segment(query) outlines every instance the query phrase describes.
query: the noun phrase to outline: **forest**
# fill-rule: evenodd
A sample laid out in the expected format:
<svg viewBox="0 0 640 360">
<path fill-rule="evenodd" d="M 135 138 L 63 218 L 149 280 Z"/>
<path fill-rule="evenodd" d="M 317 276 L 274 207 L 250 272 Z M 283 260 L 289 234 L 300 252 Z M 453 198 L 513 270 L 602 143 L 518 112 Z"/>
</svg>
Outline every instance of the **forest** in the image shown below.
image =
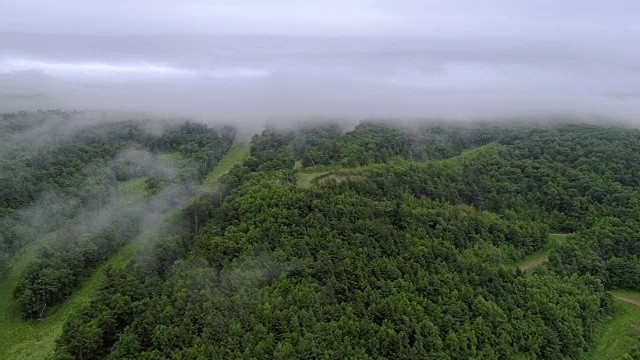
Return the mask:
<svg viewBox="0 0 640 360">
<path fill-rule="evenodd" d="M 98 123 L 37 146 L 23 141 L 54 120 L 61 125 L 80 114 L 53 111 L 4 114 L 0 119 L 2 141 L 0 211 L 0 269 L 4 278 L 0 310 L 13 326 L 58 324 L 41 358 L 70 359 L 640 359 L 640 151 L 640 130 L 629 126 L 562 121 L 461 122 L 423 121 L 407 124 L 369 120 L 347 129 L 338 123 L 310 123 L 290 128 L 269 127 L 245 140 L 236 137 L 234 128 L 180 120 L 157 126 L 146 120 L 122 120 Z M 0 328 L 0 358 L 39 358 L 9 330 Z M 88 294 L 62 317 L 58 316 L 79 293 Z M 522 266 L 524 259 L 536 259 L 535 266 Z M 90 292 L 84 287 L 99 278 Z"/>
</svg>

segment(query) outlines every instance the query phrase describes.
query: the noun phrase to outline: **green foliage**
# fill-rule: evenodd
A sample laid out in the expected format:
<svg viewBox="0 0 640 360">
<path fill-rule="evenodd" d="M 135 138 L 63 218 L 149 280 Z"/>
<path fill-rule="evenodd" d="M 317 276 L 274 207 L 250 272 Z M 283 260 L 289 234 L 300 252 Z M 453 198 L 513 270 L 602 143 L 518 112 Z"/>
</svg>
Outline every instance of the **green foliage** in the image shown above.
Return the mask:
<svg viewBox="0 0 640 360">
<path fill-rule="evenodd" d="M 577 161 L 574 152 L 586 159 L 601 157 L 592 151 L 606 152 L 612 163 L 623 163 L 616 148 L 640 140 L 636 131 L 585 126 L 527 127 L 476 126 L 465 130 L 439 125 L 421 127 L 414 134 L 379 123 L 364 123 L 344 136 L 336 125 L 302 129 L 299 133 L 280 133 L 271 129 L 253 137 L 249 159 L 220 179 L 226 187 L 217 195 L 204 196 L 188 205 L 181 214 L 182 230 L 166 231 L 152 258 L 133 270 L 140 296 L 130 304 L 129 320 L 115 327 L 123 334 L 117 339 L 88 341 L 83 337 L 114 333 L 106 324 L 118 323 L 119 316 L 93 304 L 82 320 L 69 326 L 57 348 L 60 357 L 80 358 L 89 352 L 99 358 L 439 358 L 443 359 L 494 358 L 583 359 L 594 343 L 600 322 L 613 312 L 613 298 L 604 287 L 634 282 L 627 259 L 634 261 L 636 240 L 626 219 L 638 212 L 638 193 L 626 175 L 614 173 L 636 171 L 614 167 L 602 173 L 601 160 Z M 353 169 L 354 175 L 339 181 L 329 178 L 306 188 L 295 187 L 294 158 L 306 167 L 322 165 L 344 166 L 379 165 Z M 545 248 L 550 230 L 577 232 L 551 250 L 549 268 L 524 273 L 511 267 L 516 260 Z M 581 263 L 572 263 L 564 253 L 584 255 Z M 109 322 L 97 323 L 98 314 L 107 314 Z"/>
<path fill-rule="evenodd" d="M 42 318 L 46 312 L 66 299 L 79 284 L 136 234 L 142 215 L 140 206 L 131 206 L 127 209 L 102 208 L 117 199 L 119 182 L 144 177 L 144 192 L 150 200 L 164 188 L 170 185 L 187 187 L 189 182 L 201 180 L 230 147 L 235 135 L 232 129 L 226 128 L 216 131 L 203 124 L 186 123 L 167 128 L 157 136 L 146 133 L 143 122 L 121 121 L 85 127 L 67 138 L 33 149 L 17 145 L 8 147 L 0 160 L 3 171 L 0 198 L 0 224 L 0 273 L 10 266 L 12 257 L 27 243 L 36 239 L 49 237 L 46 244 L 25 270 L 20 281 L 12 291 L 21 313 L 28 318 Z M 71 114 L 51 112 L 39 113 L 4 114 L 0 125 L 10 131 L 9 139 L 13 145 L 19 137 L 31 135 L 20 131 L 31 131 L 47 125 L 52 116 L 62 115 L 63 123 Z M 172 161 L 179 166 L 178 171 L 155 169 L 173 164 L 160 163 L 159 158 L 139 150 L 166 151 L 178 151 L 180 159 Z M 92 220 L 81 217 L 89 213 L 99 214 L 100 219 Z M 38 205 L 33 209 L 25 209 L 37 199 Z M 196 173 L 192 177 L 190 169 L 195 169 Z M 134 149 L 133 154 L 123 151 Z"/>
<path fill-rule="evenodd" d="M 597 340 L 594 345 L 589 354 L 588 359 L 598 360 L 601 359 L 633 359 L 634 353 L 637 357 L 637 344 L 640 343 L 640 307 L 632 304 L 616 300 L 614 317 L 608 319 L 599 326 Z M 615 296 L 619 295 L 616 291 Z"/>
<path fill-rule="evenodd" d="M 171 152 L 178 151 L 186 158 L 191 159 L 198 164 L 198 173 L 202 177 L 209 172 L 229 149 L 235 137 L 235 130 L 229 127 L 225 127 L 217 131 L 209 127 L 205 124 L 189 122 L 184 123 L 170 128 L 157 138 L 150 141 L 149 147 L 155 151 L 162 152 Z"/>
<path fill-rule="evenodd" d="M 142 300 L 144 294 L 141 287 L 134 277 L 121 269 L 109 267 L 104 270 L 105 280 L 101 288 L 95 295 L 101 301 L 94 301 L 82 308 L 80 312 L 69 319 L 63 327 L 62 335 L 57 341 L 59 354 L 73 354 L 73 356 L 59 356 L 60 359 L 94 359 L 104 357 L 105 351 L 119 339 L 121 330 L 129 323 L 135 311 L 134 302 Z"/>
<path fill-rule="evenodd" d="M 552 269 L 559 274 L 577 273 L 584 274 L 591 274 L 602 278 L 607 287 L 612 289 L 621 288 L 640 290 L 640 236 L 637 232 L 639 222 L 635 219 L 610 218 L 604 218 L 594 227 L 571 236 L 558 250 L 551 258 Z"/>
<path fill-rule="evenodd" d="M 92 359 L 104 357 L 115 342 L 128 343 L 124 348 L 137 345 L 122 337 L 125 328 L 130 325 L 138 311 L 146 306 L 150 294 L 157 292 L 162 278 L 168 276 L 167 270 L 171 268 L 173 262 L 190 247 L 189 243 L 198 229 L 197 222 L 207 223 L 215 206 L 219 206 L 222 200 L 223 190 L 218 187 L 212 188 L 214 178 L 218 178 L 243 159 L 248 149 L 245 145 L 239 144 L 224 158 L 208 178 L 208 189 L 202 192 L 186 206 L 174 212 L 160 225 L 158 230 L 154 232 L 155 238 L 142 250 L 142 254 L 154 254 L 136 259 L 127 266 L 116 268 L 107 268 L 105 272 L 107 279 L 99 292 L 89 304 L 82 309 L 78 315 L 71 318 L 67 322 L 57 343 L 55 358 L 62 359 L 87 358 Z M 95 315 L 100 313 L 100 318 L 96 320 Z"/>
<path fill-rule="evenodd" d="M 640 346 L 636 346 L 632 348 L 632 350 L 624 357 L 622 358 L 625 360 L 640 360 Z"/>
<path fill-rule="evenodd" d="M 78 285 L 84 279 L 90 275 L 90 271 L 110 257 L 119 248 L 127 241 L 137 234 L 138 221 L 136 214 L 124 213 L 110 224 L 94 234 L 81 234 L 66 233 L 67 238 L 60 238 L 50 239 L 46 247 L 41 248 L 35 260 L 31 262 L 24 272 L 21 279 L 17 284 L 14 290 L 14 297 L 24 317 L 33 318 L 43 318 L 46 309 L 56 305 L 66 299 Z"/>
<path fill-rule="evenodd" d="M 2 176 L 0 176 L 0 207 L 16 209 L 28 205 L 35 199 L 36 195 L 44 191 L 56 190 L 68 193 L 74 191 L 78 184 L 82 182 L 86 174 L 85 170 L 91 164 L 115 157 L 121 150 L 136 143 L 142 143 L 146 141 L 147 136 L 139 124 L 132 122 L 118 122 L 105 125 L 99 125 L 80 131 L 69 140 L 63 141 L 52 148 L 18 149 L 12 154 L 11 159 L 2 162 Z"/>
<path fill-rule="evenodd" d="M 611 353 L 599 344 L 604 324 L 611 324 L 611 337 L 623 337 L 607 317 L 623 314 L 607 289 L 636 287 L 640 283 L 638 223 L 640 216 L 640 131 L 587 125 L 419 124 L 410 129 L 378 122 L 365 122 L 345 134 L 338 125 L 311 126 L 290 133 L 268 129 L 252 138 L 247 161 L 211 178 L 223 185 L 202 193 L 175 212 L 128 266 L 104 269 L 105 282 L 94 298 L 66 322 L 54 352 L 58 359 L 185 358 L 286 358 L 583 359 L 591 353 L 637 356 L 626 341 Z M 44 306 L 64 301 L 88 275 L 125 242 L 125 236 L 111 236 L 112 226 L 102 232 L 75 236 L 44 249 L 27 268 L 15 292 L 26 316 L 38 317 Z M 202 178 L 229 148 L 233 134 L 228 128 L 216 131 L 200 124 L 186 123 L 133 143 L 159 153 L 175 153 Z M 0 231 L 6 245 L 20 248 L 21 238 L 14 206 L 0 205 L 11 231 Z M 550 259 L 548 265 L 526 273 L 512 266 L 524 257 L 541 252 Z M 76 151 L 62 162 L 76 178 L 60 189 L 86 180 Z M 325 172 L 322 179 L 297 188 L 296 159 L 306 172 Z M 172 176 L 146 178 L 144 182 L 149 196 L 163 189 Z M 546 251 L 550 232 L 573 233 Z M 109 187 L 106 172 L 89 182 L 94 190 Z M 132 172 L 125 165 L 112 181 L 130 180 Z"/>
</svg>

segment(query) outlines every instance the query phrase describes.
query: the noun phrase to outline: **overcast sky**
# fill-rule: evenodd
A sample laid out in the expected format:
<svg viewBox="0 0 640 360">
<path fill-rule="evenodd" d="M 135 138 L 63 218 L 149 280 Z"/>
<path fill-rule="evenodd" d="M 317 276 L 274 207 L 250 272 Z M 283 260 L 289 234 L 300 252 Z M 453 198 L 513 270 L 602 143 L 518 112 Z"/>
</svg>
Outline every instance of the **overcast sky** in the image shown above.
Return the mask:
<svg viewBox="0 0 640 360">
<path fill-rule="evenodd" d="M 317 1 L 295 0 L 222 0 L 206 1 L 184 0 L 0 0 L 0 11 L 2 15 L 1 30 L 9 31 L 86 34 L 210 33 L 225 33 L 289 35 L 374 36 L 430 36 L 465 35 L 496 37 L 510 36 L 536 38 L 574 37 L 585 40 L 603 36 L 637 36 L 640 29 L 638 18 L 640 2 L 625 0 L 370 0 L 327 0 Z"/>
<path fill-rule="evenodd" d="M 129 85 L 108 96 L 101 93 L 85 106 L 98 106 L 108 99 L 113 107 L 125 99 L 135 99 L 149 107 L 167 106 L 167 98 L 180 89 L 180 110 L 195 107 L 193 92 L 221 95 L 216 109 L 235 104 L 223 113 L 245 112 L 247 103 L 258 113 L 274 106 L 283 111 L 295 103 L 296 112 L 374 115 L 356 109 L 375 110 L 382 114 L 426 114 L 440 108 L 445 116 L 453 109 L 477 113 L 477 109 L 514 109 L 573 112 L 617 112 L 635 116 L 640 114 L 640 2 L 615 0 L 345 0 L 301 1 L 224 0 L 212 1 L 174 0 L 0 0 L 0 103 L 16 104 L 15 99 L 65 98 L 70 105 L 100 85 L 112 88 L 127 81 Z M 196 105 L 211 104 L 211 98 L 200 98 Z M 258 35 L 252 38 L 239 38 L 234 35 Z"/>
</svg>

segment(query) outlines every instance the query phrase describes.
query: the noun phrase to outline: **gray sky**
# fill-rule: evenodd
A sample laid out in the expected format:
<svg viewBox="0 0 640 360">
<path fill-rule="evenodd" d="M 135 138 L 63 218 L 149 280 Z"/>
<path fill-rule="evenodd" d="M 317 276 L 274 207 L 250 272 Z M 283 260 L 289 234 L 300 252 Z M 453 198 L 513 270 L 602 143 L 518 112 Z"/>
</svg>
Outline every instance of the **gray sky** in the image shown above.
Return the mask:
<svg viewBox="0 0 640 360">
<path fill-rule="evenodd" d="M 217 1 L 167 0 L 0 0 L 0 108 L 30 106 L 107 107 L 185 111 L 193 110 L 227 116 L 277 116 L 282 114 L 376 116 L 451 116 L 463 114 L 469 116 L 534 112 L 640 116 L 640 2 L 615 0 L 347 0 L 299 1 L 221 0 Z"/>
<path fill-rule="evenodd" d="M 0 11 L 3 15 L 0 30 L 7 31 L 83 34 L 217 33 L 287 35 L 374 36 L 468 36 L 544 38 L 551 39 L 558 37 L 567 38 L 575 37 L 584 40 L 605 36 L 637 36 L 640 29 L 637 19 L 640 3 L 627 0 L 364 0 L 329 0 L 317 1 L 295 0 L 225 0 L 207 1 L 185 0 L 58 0 L 0 0 Z"/>
</svg>

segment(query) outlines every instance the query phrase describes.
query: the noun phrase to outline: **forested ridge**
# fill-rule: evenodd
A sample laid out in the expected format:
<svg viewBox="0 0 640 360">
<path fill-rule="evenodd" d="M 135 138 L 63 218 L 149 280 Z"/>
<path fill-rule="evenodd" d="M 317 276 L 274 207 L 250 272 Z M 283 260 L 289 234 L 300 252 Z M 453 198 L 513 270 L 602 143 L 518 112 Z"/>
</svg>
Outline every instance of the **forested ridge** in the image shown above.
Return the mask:
<svg viewBox="0 0 640 360">
<path fill-rule="evenodd" d="M 640 290 L 640 242 L 636 231 L 640 214 L 640 131 L 632 128 L 588 124 L 470 123 L 419 123 L 408 127 L 368 120 L 348 131 L 335 124 L 315 124 L 293 130 L 267 129 L 251 138 L 250 156 L 221 178 L 222 185 L 179 206 L 128 266 L 105 268 L 105 282 L 92 300 L 67 319 L 53 355 L 58 359 L 212 359 L 216 358 L 437 359 L 587 359 L 603 328 L 618 310 L 611 289 Z M 206 174 L 228 147 L 209 145 L 211 138 L 232 136 L 229 128 L 214 134 L 199 125 L 191 123 L 143 142 L 151 152 L 177 152 L 196 160 L 195 177 Z M 549 250 L 549 262 L 525 273 L 515 265 L 526 256 L 548 248 L 551 233 L 568 234 Z M 94 236 L 122 239 L 127 236 L 108 228 Z M 624 359 L 638 359 L 638 349 L 623 349 Z M 146 179 L 147 188 L 171 182 Z M 300 186 L 300 174 L 306 174 L 310 186 Z M 24 314 L 38 317 L 39 305 Z M 183 141 L 178 134 L 191 134 L 193 140 Z"/>
<path fill-rule="evenodd" d="M 85 127 L 67 138 L 39 147 L 14 146 L 7 149 L 2 159 L 2 227 L 0 241 L 0 270 L 5 270 L 22 247 L 36 241 L 42 243 L 12 291 L 16 302 L 25 317 L 42 318 L 48 310 L 65 300 L 84 279 L 134 237 L 156 213 L 177 205 L 191 190 L 191 183 L 197 182 L 211 169 L 230 147 L 234 136 L 232 128 L 225 128 L 218 132 L 205 125 L 187 122 L 169 125 L 157 135 L 147 132 L 142 121 L 117 121 Z M 28 130 L 45 125 L 47 112 L 4 114 L 2 125 L 4 129 Z M 137 183 L 141 184 L 139 193 L 130 193 Z M 177 153 L 178 157 L 163 159 L 164 154 Z M 67 117 L 73 114 L 60 113 Z"/>
</svg>

